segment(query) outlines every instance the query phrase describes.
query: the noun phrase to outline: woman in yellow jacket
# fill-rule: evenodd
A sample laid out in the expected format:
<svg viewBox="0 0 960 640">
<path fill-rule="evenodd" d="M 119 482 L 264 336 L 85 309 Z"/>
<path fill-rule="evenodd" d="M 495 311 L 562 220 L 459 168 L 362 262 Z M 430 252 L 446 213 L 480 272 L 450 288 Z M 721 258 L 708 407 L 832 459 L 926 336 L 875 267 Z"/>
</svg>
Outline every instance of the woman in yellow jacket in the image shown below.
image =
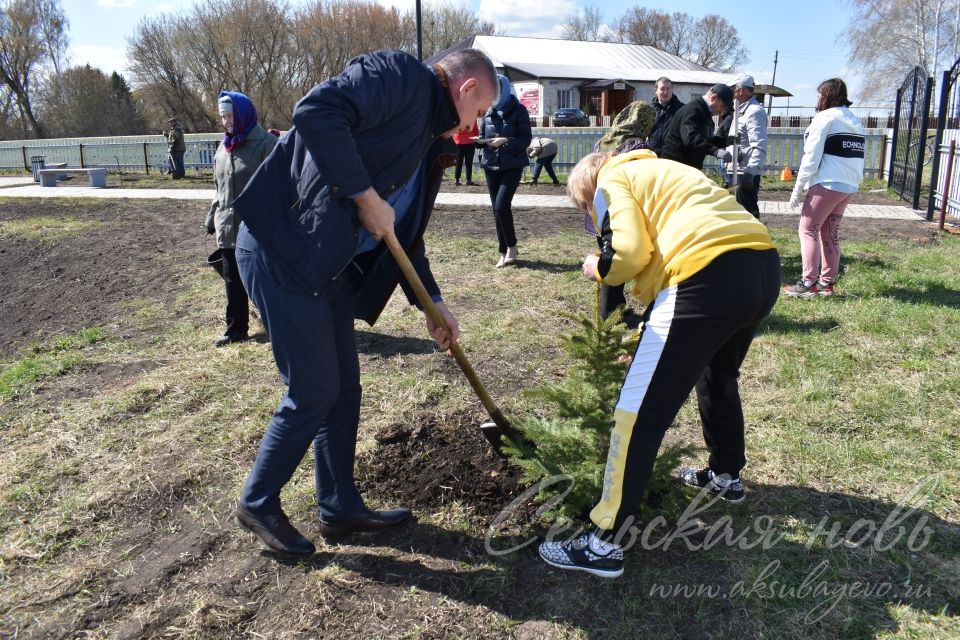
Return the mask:
<svg viewBox="0 0 960 640">
<path fill-rule="evenodd" d="M 540 557 L 555 567 L 582 570 L 604 577 L 618 577 L 623 571 L 623 549 L 618 542 L 626 539 L 653 468 L 663 436 L 692 389 L 696 389 L 705 440 L 711 455 L 706 469 L 682 469 L 680 478 L 687 484 L 708 489 L 729 502 L 742 502 L 746 497 L 738 474 L 745 464 L 743 415 L 738 389 L 739 369 L 757 330 L 777 299 L 780 282 L 780 262 L 765 226 L 743 209 L 731 194 L 693 168 L 642 150 L 615 156 L 593 153 L 580 160 L 568 179 L 569 196 L 577 207 L 590 213 L 598 231 L 599 255 L 587 255 L 582 268 L 586 278 L 614 286 L 633 280 L 635 296 L 646 308 L 641 336 L 618 400 L 601 498 L 589 515 L 596 529 L 571 540 L 542 543 Z"/>
</svg>

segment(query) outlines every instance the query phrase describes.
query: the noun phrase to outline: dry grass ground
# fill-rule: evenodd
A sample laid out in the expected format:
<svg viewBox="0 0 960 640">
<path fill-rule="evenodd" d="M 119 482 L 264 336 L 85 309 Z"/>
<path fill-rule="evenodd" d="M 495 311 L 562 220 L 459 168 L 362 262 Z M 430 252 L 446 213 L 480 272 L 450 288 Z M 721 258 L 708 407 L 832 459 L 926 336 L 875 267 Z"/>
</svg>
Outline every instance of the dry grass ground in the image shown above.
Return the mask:
<svg viewBox="0 0 960 640">
<path fill-rule="evenodd" d="M 529 506 L 492 531 L 497 515 L 521 488 L 481 445 L 475 428 L 484 414 L 453 363 L 426 341 L 421 316 L 396 297 L 377 327 L 358 326 L 364 394 L 358 473 L 372 506 L 414 503 L 419 521 L 401 531 L 323 547 L 309 560 L 291 561 L 269 554 L 228 519 L 264 426 L 282 391 L 265 339 L 215 350 L 224 296 L 215 274 L 203 264 L 202 203 L 133 202 L 31 202 L 5 200 L 0 208 L 0 315 L 5 318 L 0 387 L 0 638 L 603 638 L 607 637 L 752 638 L 950 638 L 960 636 L 960 475 L 957 470 L 960 405 L 950 385 L 960 377 L 960 295 L 954 275 L 960 256 L 958 239 L 934 236 L 921 224 L 845 222 L 846 254 L 841 297 L 810 302 L 781 299 L 743 367 L 742 392 L 749 426 L 746 506 L 702 512 L 697 533 L 630 554 L 624 578 L 612 582 L 552 570 L 538 560 L 532 543 L 551 524 L 532 520 Z M 573 212 L 521 211 L 521 265 L 497 271 L 492 222 L 485 211 L 440 210 L 427 240 L 433 267 L 464 330 L 462 344 L 491 393 L 508 415 L 539 411 L 519 390 L 559 378 L 566 363 L 558 339 L 570 328 L 557 312 L 586 309 L 592 291 L 579 277 L 579 258 L 592 247 Z M 287 510 L 308 535 L 318 541 L 309 455 L 283 495 Z M 695 407 L 687 405 L 667 438 L 702 449 Z M 799 271 L 795 232 L 784 220 L 774 229 L 788 279 Z M 411 437 L 395 444 L 381 434 L 409 428 Z M 440 464 L 454 458 L 459 474 Z"/>
</svg>

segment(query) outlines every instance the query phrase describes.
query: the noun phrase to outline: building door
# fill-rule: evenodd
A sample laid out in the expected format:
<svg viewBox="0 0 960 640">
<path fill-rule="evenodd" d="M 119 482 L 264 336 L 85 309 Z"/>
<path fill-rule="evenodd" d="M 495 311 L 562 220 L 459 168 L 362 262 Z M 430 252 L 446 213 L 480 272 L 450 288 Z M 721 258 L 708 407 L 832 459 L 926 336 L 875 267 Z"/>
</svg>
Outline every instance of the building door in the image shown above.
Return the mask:
<svg viewBox="0 0 960 640">
<path fill-rule="evenodd" d="M 610 115 L 614 117 L 618 114 L 632 102 L 634 97 L 634 91 L 632 88 L 621 90 L 610 90 L 608 99 L 609 111 L 606 115 Z"/>
</svg>

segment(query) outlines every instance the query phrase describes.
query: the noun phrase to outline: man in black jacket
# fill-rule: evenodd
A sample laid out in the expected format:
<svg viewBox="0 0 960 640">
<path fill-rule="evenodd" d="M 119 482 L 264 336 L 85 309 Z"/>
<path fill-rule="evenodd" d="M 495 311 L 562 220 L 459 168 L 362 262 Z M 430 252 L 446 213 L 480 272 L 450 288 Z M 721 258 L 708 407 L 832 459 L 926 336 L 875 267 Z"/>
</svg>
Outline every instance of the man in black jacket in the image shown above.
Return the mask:
<svg viewBox="0 0 960 640">
<path fill-rule="evenodd" d="M 423 236 L 447 161 L 456 158 L 452 134 L 471 127 L 499 95 L 493 62 L 478 50 L 464 48 L 430 66 L 403 52 L 377 52 L 356 57 L 342 73 L 312 88 L 293 110 L 294 127 L 284 135 L 233 205 L 242 222 L 235 251 L 242 281 L 259 309 L 286 392 L 269 423 L 234 515 L 239 525 L 257 535 L 270 549 L 289 554 L 311 554 L 316 547 L 292 526 L 281 508 L 280 493 L 311 445 L 314 449 L 316 490 L 321 534 L 326 540 L 400 525 L 412 516 L 408 508 L 374 512 L 366 507 L 353 478 L 361 396 L 359 364 L 354 335 L 354 317 L 374 323 L 399 282 L 413 303 L 413 294 L 381 239 L 395 232 L 446 323 L 438 327 L 428 318 L 427 329 L 441 348 L 447 348 L 458 336 L 457 322 L 444 305 L 424 252 Z"/>
<path fill-rule="evenodd" d="M 714 133 L 713 115 L 723 116 L 724 113 L 732 112 L 734 99 L 732 89 L 724 84 L 715 84 L 702 98 L 693 100 L 680 109 L 673 118 L 665 139 L 661 157 L 683 163 L 698 169 L 702 169 L 705 156 L 709 154 L 718 158 L 723 162 L 731 161 L 731 153 L 725 149 L 725 140 Z"/>
<path fill-rule="evenodd" d="M 656 118 L 648 138 L 648 147 L 661 157 L 664 143 L 673 116 L 685 105 L 673 94 L 672 81 L 666 76 L 657 79 L 655 86 L 655 97 L 650 101 L 656 112 Z"/>
</svg>

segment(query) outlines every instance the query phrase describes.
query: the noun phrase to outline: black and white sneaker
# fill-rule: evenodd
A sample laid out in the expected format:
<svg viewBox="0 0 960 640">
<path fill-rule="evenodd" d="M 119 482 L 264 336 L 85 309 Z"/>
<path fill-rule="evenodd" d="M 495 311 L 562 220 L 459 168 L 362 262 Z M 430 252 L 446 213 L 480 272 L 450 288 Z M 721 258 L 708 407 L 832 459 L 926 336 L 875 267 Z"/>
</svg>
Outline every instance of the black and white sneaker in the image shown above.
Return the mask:
<svg viewBox="0 0 960 640">
<path fill-rule="evenodd" d="M 686 485 L 697 488 L 708 488 L 722 499 L 728 502 L 736 504 L 744 502 L 746 497 L 744 488 L 740 478 L 732 478 L 727 474 L 716 474 L 709 468 L 699 470 L 691 468 L 681 468 L 680 473 L 680 478 Z"/>
<path fill-rule="evenodd" d="M 539 547 L 540 557 L 548 564 L 557 568 L 582 571 L 604 578 L 617 578 L 623 574 L 623 550 L 615 545 L 604 545 L 594 538 L 593 533 L 584 533 L 572 540 L 543 542 Z M 600 547 L 608 547 L 601 551 Z"/>
</svg>

